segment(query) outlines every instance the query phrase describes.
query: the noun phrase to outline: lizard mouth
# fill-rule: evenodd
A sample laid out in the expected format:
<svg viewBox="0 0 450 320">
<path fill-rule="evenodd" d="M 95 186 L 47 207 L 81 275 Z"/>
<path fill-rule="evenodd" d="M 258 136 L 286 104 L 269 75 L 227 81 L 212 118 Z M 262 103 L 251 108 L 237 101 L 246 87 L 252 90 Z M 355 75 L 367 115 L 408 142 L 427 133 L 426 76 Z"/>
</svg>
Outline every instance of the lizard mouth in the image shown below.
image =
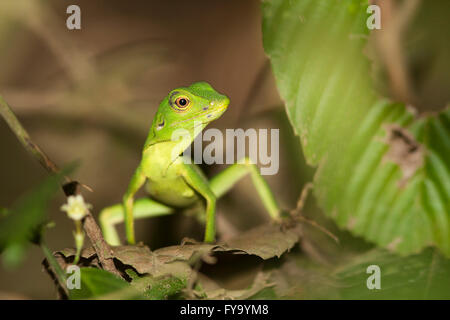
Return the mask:
<svg viewBox="0 0 450 320">
<path fill-rule="evenodd" d="M 227 106 L 224 106 L 208 112 L 198 117 L 207 118 L 205 119 L 201 119 L 197 120 L 197 123 L 195 123 L 194 128 L 204 124 L 208 124 L 216 119 L 220 117 L 227 108 Z"/>
<path fill-rule="evenodd" d="M 224 105 L 218 107 L 213 110 L 210 111 L 205 114 L 207 119 L 211 119 L 214 118 L 215 115 L 217 115 L 219 116 L 224 113 L 228 106 L 228 104 L 224 104 Z"/>
</svg>

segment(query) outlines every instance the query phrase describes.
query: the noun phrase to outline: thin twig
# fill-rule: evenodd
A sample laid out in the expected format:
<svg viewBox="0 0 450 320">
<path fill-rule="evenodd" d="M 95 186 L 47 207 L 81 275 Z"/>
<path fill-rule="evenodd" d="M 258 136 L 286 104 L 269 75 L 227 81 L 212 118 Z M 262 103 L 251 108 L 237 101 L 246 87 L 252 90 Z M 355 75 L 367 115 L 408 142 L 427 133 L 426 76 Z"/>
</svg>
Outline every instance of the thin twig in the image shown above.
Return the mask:
<svg viewBox="0 0 450 320">
<path fill-rule="evenodd" d="M 66 295 L 68 296 L 69 294 L 66 284 L 66 279 L 67 279 L 65 271 L 61 268 L 60 264 L 58 263 L 53 255 L 43 240 L 41 240 L 40 246 L 47 260 L 49 265 L 53 268 L 55 275 L 56 278 L 60 286 Z"/>
<path fill-rule="evenodd" d="M 5 120 L 11 129 L 27 151 L 29 151 L 32 156 L 39 161 L 44 168 L 51 173 L 57 173 L 61 170 L 57 166 L 31 139 L 28 133 L 23 127 L 5 100 L 0 95 L 0 114 Z M 89 210 L 87 215 L 83 221 L 83 227 L 93 246 L 96 252 L 102 267 L 106 270 L 117 275 L 121 275 L 114 266 L 112 250 L 103 238 L 101 230 Z M 65 177 L 66 182 L 62 187 L 64 192 L 67 197 L 79 192 L 77 186 L 82 184 L 72 180 L 68 177 Z"/>
<path fill-rule="evenodd" d="M 418 100 L 414 93 L 413 88 L 408 71 L 402 46 L 402 42 L 405 30 L 414 16 L 420 4 L 420 0 L 404 1 L 400 6 L 393 1 L 375 1 L 381 7 L 382 21 L 382 29 L 375 33 L 376 37 L 376 44 L 389 76 L 392 89 L 395 98 L 406 103 L 413 104 Z"/>
<path fill-rule="evenodd" d="M 297 203 L 296 210 L 297 212 L 301 212 L 303 209 L 307 198 L 310 192 L 313 188 L 313 184 L 311 182 L 307 182 L 309 183 L 306 183 L 302 190 L 300 197 Z"/>
<path fill-rule="evenodd" d="M 0 115 L 3 117 L 10 128 L 15 134 L 26 150 L 32 154 L 46 170 L 50 173 L 56 173 L 60 171 L 56 164 L 50 160 L 48 156 L 35 144 L 33 142 L 29 136 L 26 130 L 24 129 L 19 121 L 4 99 L 0 95 Z M 68 183 L 71 180 L 67 177 L 64 177 Z"/>
<path fill-rule="evenodd" d="M 313 184 L 309 181 L 303 188 L 299 199 L 297 203 L 297 207 L 293 210 L 290 213 L 293 218 L 293 219 L 307 223 L 318 229 L 327 235 L 331 238 L 337 243 L 339 243 L 339 239 L 335 235 L 325 228 L 317 223 L 316 221 L 308 219 L 302 215 L 302 212 L 307 198 L 310 192 L 313 188 Z"/>
<path fill-rule="evenodd" d="M 305 222 L 309 224 L 318 229 L 327 235 L 331 238 L 337 243 L 339 243 L 339 238 L 331 232 L 322 226 L 317 223 L 316 221 L 308 219 L 301 215 L 298 215 L 294 218 L 297 219 L 300 221 Z"/>
</svg>

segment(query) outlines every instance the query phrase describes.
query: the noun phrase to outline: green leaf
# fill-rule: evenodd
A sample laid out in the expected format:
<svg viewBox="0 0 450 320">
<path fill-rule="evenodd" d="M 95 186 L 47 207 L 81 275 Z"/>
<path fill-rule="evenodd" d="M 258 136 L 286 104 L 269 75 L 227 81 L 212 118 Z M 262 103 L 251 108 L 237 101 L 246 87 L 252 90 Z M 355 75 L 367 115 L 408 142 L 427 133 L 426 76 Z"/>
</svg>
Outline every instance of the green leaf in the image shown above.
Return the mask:
<svg viewBox="0 0 450 320">
<path fill-rule="evenodd" d="M 316 198 L 327 215 L 336 221 L 339 226 L 379 245 L 403 254 L 415 253 L 429 245 L 436 245 L 445 255 L 450 256 L 450 109 L 443 110 L 438 116 L 423 117 L 416 119 L 414 113 L 401 104 L 393 103 L 376 95 L 370 74 L 370 64 L 363 52 L 368 36 L 366 24 L 367 15 L 367 1 L 355 0 L 276 0 L 263 2 L 263 39 L 265 51 L 270 58 L 280 95 L 285 100 L 287 113 L 294 130 L 299 137 L 308 163 L 318 167 L 314 181 Z"/>
<path fill-rule="evenodd" d="M 74 288 L 69 291 L 69 299 L 93 299 L 125 289 L 130 287 L 129 283 L 122 279 L 107 271 L 95 268 L 80 268 L 80 288 L 78 289 Z M 67 282 L 72 281 L 69 275 Z"/>
<path fill-rule="evenodd" d="M 22 260 L 21 258 L 29 241 L 37 241 L 40 236 L 41 229 L 46 219 L 48 203 L 60 187 L 59 183 L 61 179 L 67 172 L 67 170 L 58 174 L 52 175 L 30 192 L 17 201 L 9 211 L 2 217 L 0 217 L 0 250 L 4 251 L 3 258 L 7 265 L 15 265 Z"/>
<path fill-rule="evenodd" d="M 347 299 L 450 299 L 450 260 L 444 258 L 434 249 L 429 248 L 420 254 L 402 257 L 390 253 L 384 250 L 375 250 L 359 257 L 346 266 L 339 268 L 335 275 L 340 283 L 340 287 L 339 292 L 342 298 Z M 367 272 L 367 268 L 372 265 L 377 265 L 380 269 L 380 289 L 368 289 L 367 284 L 367 279 L 375 273 Z"/>
</svg>

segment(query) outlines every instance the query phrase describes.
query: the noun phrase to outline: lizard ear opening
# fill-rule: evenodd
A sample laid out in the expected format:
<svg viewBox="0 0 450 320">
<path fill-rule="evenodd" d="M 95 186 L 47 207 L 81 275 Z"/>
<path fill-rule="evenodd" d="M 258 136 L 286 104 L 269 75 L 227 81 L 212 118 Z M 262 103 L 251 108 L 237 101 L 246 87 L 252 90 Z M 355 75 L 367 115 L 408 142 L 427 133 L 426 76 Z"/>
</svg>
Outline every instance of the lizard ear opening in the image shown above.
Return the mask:
<svg viewBox="0 0 450 320">
<path fill-rule="evenodd" d="M 157 129 L 158 131 L 162 129 L 163 128 L 165 124 L 164 121 L 162 122 L 157 125 Z"/>
<path fill-rule="evenodd" d="M 165 124 L 165 122 L 164 118 L 162 114 L 161 114 L 157 117 L 156 124 L 156 131 L 158 131 L 164 128 Z"/>
</svg>

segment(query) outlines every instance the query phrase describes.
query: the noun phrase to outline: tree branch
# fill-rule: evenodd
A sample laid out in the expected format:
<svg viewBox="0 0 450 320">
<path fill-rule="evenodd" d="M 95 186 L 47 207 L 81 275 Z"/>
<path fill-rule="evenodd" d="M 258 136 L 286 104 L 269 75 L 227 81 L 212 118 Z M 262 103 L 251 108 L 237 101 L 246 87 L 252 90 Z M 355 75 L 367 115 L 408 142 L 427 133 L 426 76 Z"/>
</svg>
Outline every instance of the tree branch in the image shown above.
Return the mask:
<svg viewBox="0 0 450 320">
<path fill-rule="evenodd" d="M 60 170 L 56 164 L 32 141 L 29 135 L 4 99 L 0 95 L 0 114 L 5 120 L 10 128 L 28 152 L 50 173 L 58 173 Z M 102 267 L 106 270 L 119 276 L 120 274 L 115 267 L 113 260 L 113 255 L 111 249 L 104 239 L 100 229 L 89 210 L 87 215 L 83 221 L 83 227 L 93 246 L 94 247 Z M 66 197 L 79 193 L 79 190 L 78 186 L 85 186 L 73 180 L 66 176 L 65 178 L 66 182 L 62 187 Z"/>
</svg>

